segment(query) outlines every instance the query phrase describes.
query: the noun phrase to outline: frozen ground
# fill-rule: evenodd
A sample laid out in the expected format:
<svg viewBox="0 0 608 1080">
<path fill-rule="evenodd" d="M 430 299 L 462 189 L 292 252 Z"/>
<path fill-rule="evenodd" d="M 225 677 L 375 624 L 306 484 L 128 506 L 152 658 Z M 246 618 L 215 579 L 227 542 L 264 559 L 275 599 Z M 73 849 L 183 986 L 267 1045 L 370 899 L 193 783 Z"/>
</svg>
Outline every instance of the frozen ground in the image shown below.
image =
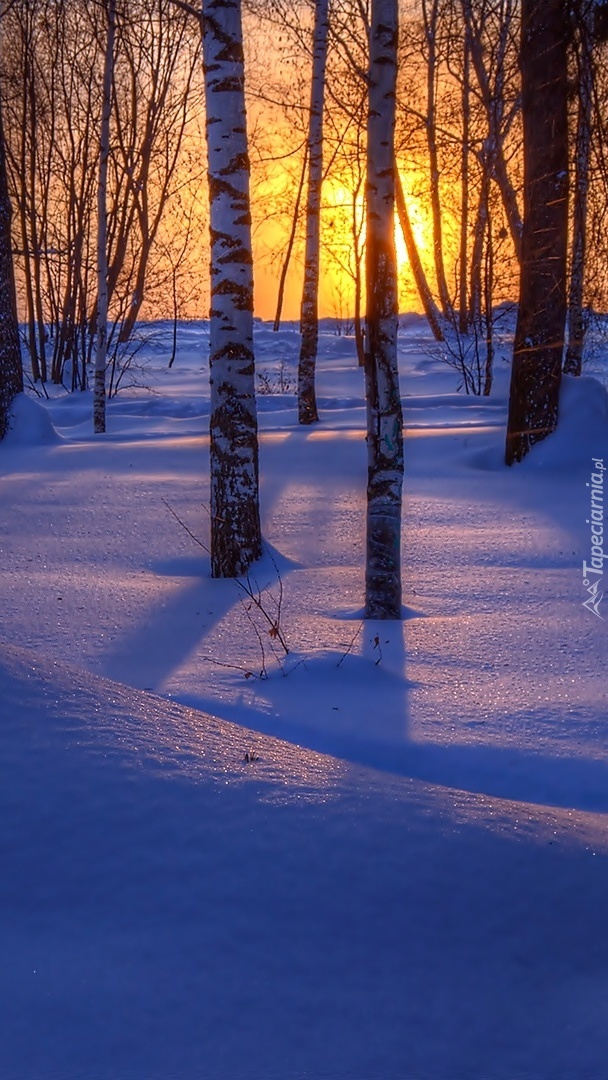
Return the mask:
<svg viewBox="0 0 608 1080">
<path fill-rule="evenodd" d="M 565 380 L 560 429 L 521 466 L 508 471 L 501 463 L 509 367 L 499 358 L 495 392 L 489 400 L 463 397 L 455 372 L 432 357 L 421 321 L 409 319 L 400 338 L 407 443 L 403 544 L 405 621 L 397 625 L 362 623 L 365 457 L 362 381 L 351 340 L 323 333 L 318 387 L 323 420 L 314 429 L 298 430 L 291 393 L 260 394 L 262 506 L 267 553 L 250 580 L 271 612 L 282 588 L 281 624 L 291 653 L 275 657 L 261 621 L 256 634 L 236 584 L 209 580 L 207 557 L 176 518 L 207 544 L 207 398 L 204 324 L 182 326 L 176 365 L 167 370 L 168 329 L 144 350 L 146 389 L 124 391 L 109 406 L 107 436 L 91 435 L 91 396 L 55 393 L 49 402 L 19 400 L 12 433 L 0 449 L 0 707 L 2 951 L 0 1073 L 2 1080 L 467 1080 L 601 1080 L 608 1051 L 608 943 L 604 928 L 608 886 L 608 643 L 606 622 L 584 606 L 583 561 L 590 558 L 588 486 L 598 458 L 608 465 L 608 395 L 595 379 Z M 262 389 L 289 390 L 299 343 L 293 327 L 276 334 L 259 324 L 255 348 Z"/>
</svg>

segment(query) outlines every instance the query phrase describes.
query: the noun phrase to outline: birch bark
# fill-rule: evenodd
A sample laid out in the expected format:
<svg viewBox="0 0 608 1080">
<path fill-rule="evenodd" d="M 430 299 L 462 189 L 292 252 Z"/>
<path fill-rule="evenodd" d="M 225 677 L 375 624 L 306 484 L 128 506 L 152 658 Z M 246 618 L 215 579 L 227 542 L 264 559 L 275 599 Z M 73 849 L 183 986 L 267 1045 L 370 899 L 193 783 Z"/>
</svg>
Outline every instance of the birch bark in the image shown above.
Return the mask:
<svg viewBox="0 0 608 1080">
<path fill-rule="evenodd" d="M 301 343 L 298 368 L 298 414 L 300 424 L 309 424 L 318 420 L 315 386 L 315 376 L 318 342 L 318 296 L 320 249 L 320 215 L 323 163 L 323 116 L 325 89 L 325 76 L 329 23 L 328 0 L 316 0 L 313 39 L 313 64 L 308 142 L 308 180 L 304 279 L 301 312 Z"/>
<path fill-rule="evenodd" d="M 397 275 L 394 235 L 394 144 L 398 25 L 397 0 L 373 0 L 370 45 L 367 180 L 367 247 L 366 266 L 367 288 L 367 348 L 365 372 L 367 404 L 367 436 L 368 458 L 366 576 L 365 616 L 369 619 L 401 619 L 401 574 L 400 559 L 401 505 L 403 474 L 403 425 L 397 362 Z"/>
<path fill-rule="evenodd" d="M 205 0 L 202 17 L 210 219 L 211 274 L 210 340 L 210 376 L 211 398 L 210 435 L 211 568 L 213 577 L 233 577 L 242 574 L 261 553 L 259 497 L 257 419 L 254 378 L 253 323 L 253 277 L 249 188 L 249 164 L 244 89 L 244 64 L 240 0 Z"/>
</svg>

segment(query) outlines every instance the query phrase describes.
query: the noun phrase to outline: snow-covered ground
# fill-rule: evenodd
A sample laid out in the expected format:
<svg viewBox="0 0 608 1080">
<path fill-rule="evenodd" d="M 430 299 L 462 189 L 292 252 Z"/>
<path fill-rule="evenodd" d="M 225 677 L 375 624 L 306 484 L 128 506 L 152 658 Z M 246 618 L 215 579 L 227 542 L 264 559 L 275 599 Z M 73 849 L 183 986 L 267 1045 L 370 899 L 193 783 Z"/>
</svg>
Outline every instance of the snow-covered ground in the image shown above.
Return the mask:
<svg viewBox="0 0 608 1080">
<path fill-rule="evenodd" d="M 422 320 L 407 318 L 399 340 L 407 437 L 403 541 L 404 621 L 398 624 L 362 623 L 366 459 L 362 386 L 352 339 L 322 333 L 318 385 L 322 421 L 312 429 L 298 429 L 292 386 L 299 341 L 295 328 L 256 327 L 259 394 L 261 491 L 266 552 L 248 585 L 274 619 L 277 601 L 289 654 L 282 655 L 255 606 L 237 584 L 208 578 L 208 535 L 206 330 L 203 323 L 181 326 L 176 364 L 169 370 L 170 328 L 161 326 L 142 352 L 141 389 L 125 390 L 109 404 L 107 436 L 92 436 L 90 394 L 18 399 L 12 432 L 0 447 L 0 677 L 1 861 L 0 1078 L 13 1080 L 602 1080 L 608 1055 L 608 833 L 608 598 L 589 608 L 590 487 L 608 461 L 608 394 L 595 378 L 565 379 L 560 430 L 511 471 L 502 464 L 509 365 L 500 357 L 491 399 L 464 397 L 456 373 L 434 356 Z"/>
</svg>

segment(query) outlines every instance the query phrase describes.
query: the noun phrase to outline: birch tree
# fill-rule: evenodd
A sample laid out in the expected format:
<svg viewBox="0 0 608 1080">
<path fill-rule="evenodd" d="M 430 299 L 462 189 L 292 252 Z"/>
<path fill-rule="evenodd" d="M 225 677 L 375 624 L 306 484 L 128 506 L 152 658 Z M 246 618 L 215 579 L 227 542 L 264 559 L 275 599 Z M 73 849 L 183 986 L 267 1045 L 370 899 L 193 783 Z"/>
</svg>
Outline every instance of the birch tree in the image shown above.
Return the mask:
<svg viewBox="0 0 608 1080">
<path fill-rule="evenodd" d="M 506 445 L 506 464 L 521 460 L 533 444 L 549 435 L 557 425 L 566 313 L 566 272 L 568 229 L 568 68 L 566 22 L 567 14 L 566 0 L 523 0 L 521 39 L 522 105 L 524 140 L 524 212 L 519 309 L 514 345 Z"/>
<path fill-rule="evenodd" d="M 12 253 L 11 230 L 11 207 L 8 188 L 4 136 L 0 103 L 0 440 L 4 437 L 8 424 L 10 408 L 16 395 L 23 390 L 23 376 L 21 360 Z"/>
<path fill-rule="evenodd" d="M 205 83 L 211 252 L 210 365 L 211 406 L 210 431 L 211 568 L 213 577 L 233 577 L 244 573 L 261 554 L 259 500 L 257 420 L 254 379 L 253 322 L 253 279 L 249 185 L 249 163 L 244 88 L 244 64 L 240 0 L 204 0 L 202 20 Z"/>
<path fill-rule="evenodd" d="M 323 122 L 325 75 L 329 21 L 328 14 L 329 0 L 316 0 L 313 42 L 313 61 L 308 142 L 308 192 L 307 197 L 304 278 L 301 312 L 301 344 L 298 368 L 298 414 L 300 424 L 309 424 L 318 420 L 315 386 L 315 373 L 318 343 L 318 300 L 320 241 L 320 217 L 323 168 Z"/>
<path fill-rule="evenodd" d="M 107 27 L 104 62 L 100 141 L 98 197 L 97 270 L 98 288 L 94 389 L 94 433 L 104 433 L 106 428 L 106 395 L 105 378 L 107 355 L 108 285 L 107 234 L 107 188 L 108 162 L 110 150 L 110 128 L 112 79 L 116 20 L 115 0 L 107 0 L 105 7 Z"/>
<path fill-rule="evenodd" d="M 367 290 L 367 349 L 365 371 L 367 406 L 367 436 L 368 458 L 366 575 L 365 615 L 371 619 L 401 619 L 401 580 L 400 551 L 403 450 L 402 413 L 397 362 L 397 274 L 394 234 L 394 147 L 398 20 L 397 0 L 372 0 L 371 13 L 367 166 L 367 241 L 366 264 Z"/>
</svg>

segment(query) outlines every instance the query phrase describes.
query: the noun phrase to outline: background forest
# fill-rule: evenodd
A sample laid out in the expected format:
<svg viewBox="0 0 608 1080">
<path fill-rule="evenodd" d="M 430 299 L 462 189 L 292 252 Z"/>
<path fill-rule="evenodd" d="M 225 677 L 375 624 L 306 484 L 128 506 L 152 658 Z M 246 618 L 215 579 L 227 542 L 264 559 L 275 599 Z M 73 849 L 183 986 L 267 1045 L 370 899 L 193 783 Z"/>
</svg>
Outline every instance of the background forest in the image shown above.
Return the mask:
<svg viewBox="0 0 608 1080">
<path fill-rule="evenodd" d="M 479 375 L 478 339 L 491 346 L 494 311 L 500 303 L 517 300 L 523 207 L 522 117 L 519 64 L 520 6 L 512 0 L 410 0 L 400 4 L 399 63 L 395 143 L 398 223 L 396 230 L 400 310 L 426 310 L 439 338 L 448 324 L 457 332 L 448 355 L 461 367 L 467 391 L 489 390 L 488 376 Z M 97 198 L 106 16 L 103 3 L 12 0 L 2 14 L 0 75 L 20 312 L 32 378 L 77 388 L 87 384 L 86 364 L 92 359 L 97 303 Z M 108 300 L 112 324 L 110 394 L 120 376 L 116 360 L 132 351 L 138 319 L 202 317 L 208 310 L 208 207 L 200 28 L 189 12 L 169 0 L 136 0 L 123 10 L 117 2 L 111 98 L 107 201 Z M 247 0 L 243 8 L 257 315 L 264 318 L 297 317 L 302 295 L 306 237 L 314 31 L 313 5 L 275 0 Z M 332 0 L 328 10 L 325 72 L 321 87 L 323 148 L 320 196 L 320 245 L 319 314 L 336 316 L 344 329 L 355 328 L 360 353 L 364 283 L 366 131 L 369 10 L 363 0 Z M 575 349 L 594 311 L 606 308 L 607 75 L 592 24 L 601 22 L 597 4 L 581 0 L 562 28 L 571 38 L 569 57 L 571 327 Z"/>
<path fill-rule="evenodd" d="M 608 1058 L 608 773 L 605 496 L 608 449 L 606 4 L 584 0 L 314 0 L 3 0 L 0 10 L 0 773 L 0 1079 L 19 1080 L 600 1080 Z"/>
</svg>

